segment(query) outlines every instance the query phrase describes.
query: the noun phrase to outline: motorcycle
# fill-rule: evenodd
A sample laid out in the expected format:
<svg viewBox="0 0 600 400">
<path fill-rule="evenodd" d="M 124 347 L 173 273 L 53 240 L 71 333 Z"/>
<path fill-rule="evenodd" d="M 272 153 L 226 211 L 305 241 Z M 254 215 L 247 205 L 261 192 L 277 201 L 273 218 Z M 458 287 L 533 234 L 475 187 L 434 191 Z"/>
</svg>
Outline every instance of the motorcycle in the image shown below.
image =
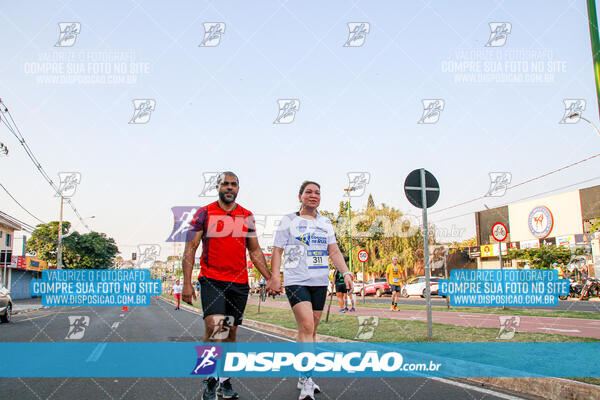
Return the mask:
<svg viewBox="0 0 600 400">
<path fill-rule="evenodd" d="M 569 295 L 558 296 L 560 300 L 565 300 L 569 297 L 573 298 L 578 297 L 580 297 L 584 286 L 584 284 L 580 283 L 576 280 L 574 278 L 570 278 L 570 286 Z"/>
<path fill-rule="evenodd" d="M 588 278 L 583 286 L 583 287 L 580 294 L 580 300 L 585 300 L 589 299 L 590 296 L 598 296 L 600 293 L 600 282 L 598 279 L 592 278 Z"/>
</svg>

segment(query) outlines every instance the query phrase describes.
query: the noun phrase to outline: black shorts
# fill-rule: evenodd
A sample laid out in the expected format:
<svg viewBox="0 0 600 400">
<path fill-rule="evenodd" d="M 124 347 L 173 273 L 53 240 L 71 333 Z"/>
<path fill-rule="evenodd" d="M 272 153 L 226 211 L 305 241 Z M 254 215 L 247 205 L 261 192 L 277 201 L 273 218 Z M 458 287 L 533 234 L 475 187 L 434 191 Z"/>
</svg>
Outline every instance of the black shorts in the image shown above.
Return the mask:
<svg viewBox="0 0 600 400">
<path fill-rule="evenodd" d="M 249 287 L 247 284 L 243 284 L 231 282 L 220 281 L 204 277 L 199 278 L 200 286 L 200 294 L 204 318 L 210 315 L 221 315 L 233 317 L 233 325 L 239 325 L 242 323 L 243 315 L 248 299 Z"/>
<path fill-rule="evenodd" d="M 339 293 L 346 293 L 348 292 L 348 288 L 347 290 L 345 283 L 343 284 L 336 284 L 336 292 Z"/>
<path fill-rule="evenodd" d="M 323 311 L 327 295 L 327 286 L 309 286 L 291 285 L 285 287 L 285 291 L 292 308 L 300 302 L 307 301 L 311 303 L 313 311 Z"/>
<path fill-rule="evenodd" d="M 401 292 L 401 285 L 390 284 L 390 289 L 391 287 L 392 292 Z"/>
</svg>

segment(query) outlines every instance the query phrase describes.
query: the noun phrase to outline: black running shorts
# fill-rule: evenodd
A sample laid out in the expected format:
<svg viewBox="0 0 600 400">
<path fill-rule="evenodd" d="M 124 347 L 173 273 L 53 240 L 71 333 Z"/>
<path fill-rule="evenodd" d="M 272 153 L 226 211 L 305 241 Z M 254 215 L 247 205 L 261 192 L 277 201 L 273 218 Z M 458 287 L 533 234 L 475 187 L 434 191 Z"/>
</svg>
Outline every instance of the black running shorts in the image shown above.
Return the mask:
<svg viewBox="0 0 600 400">
<path fill-rule="evenodd" d="M 292 308 L 300 302 L 307 301 L 311 303 L 313 311 L 323 311 L 327 295 L 327 286 L 309 286 L 291 285 L 285 287 L 285 291 Z"/>
<path fill-rule="evenodd" d="M 343 284 L 337 284 L 335 285 L 336 289 L 336 293 L 348 293 L 348 289 L 346 287 L 345 283 Z"/>
<path fill-rule="evenodd" d="M 220 281 L 204 277 L 199 278 L 200 286 L 200 294 L 204 318 L 210 315 L 221 315 L 233 317 L 233 324 L 237 326 L 242 323 L 243 315 L 248 300 L 249 286 L 246 284 L 231 282 Z"/>
</svg>

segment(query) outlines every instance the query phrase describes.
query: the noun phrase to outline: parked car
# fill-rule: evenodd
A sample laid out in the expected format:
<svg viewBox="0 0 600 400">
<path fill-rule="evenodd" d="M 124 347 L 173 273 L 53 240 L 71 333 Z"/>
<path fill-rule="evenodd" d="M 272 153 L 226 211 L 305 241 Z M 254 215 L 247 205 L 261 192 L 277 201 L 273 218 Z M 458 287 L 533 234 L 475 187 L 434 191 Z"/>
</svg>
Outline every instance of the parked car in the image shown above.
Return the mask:
<svg viewBox="0 0 600 400">
<path fill-rule="evenodd" d="M 407 283 L 402 289 L 401 293 L 402 297 L 417 296 L 425 297 L 426 281 L 425 276 L 421 276 L 410 279 Z M 439 291 L 439 280 L 442 278 L 436 277 L 430 277 L 430 290 L 432 295 L 438 295 Z"/>
<path fill-rule="evenodd" d="M 364 295 L 369 295 L 373 294 L 377 297 L 381 297 L 384 293 L 391 294 L 391 288 L 388 283 L 386 278 L 375 278 L 367 281 L 360 293 L 362 295 L 364 290 Z"/>
<path fill-rule="evenodd" d="M 355 281 L 354 284 L 353 289 L 353 293 L 356 294 L 361 294 L 362 296 L 362 289 L 364 285 L 365 284 L 361 281 Z"/>
<path fill-rule="evenodd" d="M 5 287 L 0 285 L 0 319 L 3 323 L 7 323 L 11 321 L 11 315 L 13 306 L 11 296 L 10 298 L 10 293 Z"/>
</svg>

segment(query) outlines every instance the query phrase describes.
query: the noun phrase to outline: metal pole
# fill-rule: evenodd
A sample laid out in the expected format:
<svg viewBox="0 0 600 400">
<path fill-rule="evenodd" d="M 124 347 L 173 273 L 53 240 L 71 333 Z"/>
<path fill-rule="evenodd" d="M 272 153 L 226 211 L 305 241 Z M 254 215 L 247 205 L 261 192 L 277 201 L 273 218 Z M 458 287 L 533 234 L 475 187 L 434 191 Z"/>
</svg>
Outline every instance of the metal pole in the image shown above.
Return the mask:
<svg viewBox="0 0 600 400">
<path fill-rule="evenodd" d="M 502 252 L 502 242 L 499 242 L 499 260 L 500 268 L 502 271 L 503 267 Z"/>
<path fill-rule="evenodd" d="M 587 0 L 588 18 L 592 51 L 593 60 L 594 66 L 594 73 L 597 92 L 597 98 L 599 110 L 600 112 L 600 42 L 598 34 L 598 27 L 595 0 Z"/>
<path fill-rule="evenodd" d="M 364 286 L 365 279 L 364 268 L 365 262 L 363 262 L 362 265 L 362 274 L 363 288 L 361 291 L 361 295 L 364 305 L 366 302 Z"/>
<path fill-rule="evenodd" d="M 64 199 L 62 195 L 60 197 L 60 215 L 58 231 L 58 238 L 57 259 L 57 269 L 62 269 L 62 232 L 63 210 L 63 201 Z"/>
<path fill-rule="evenodd" d="M 448 279 L 447 259 L 447 255 L 445 252 L 444 257 L 444 263 L 445 279 Z M 450 306 L 449 301 L 449 296 L 446 296 L 446 300 L 447 308 L 448 310 Z M 438 294 L 439 296 L 439 291 Z"/>
<path fill-rule="evenodd" d="M 500 270 L 502 271 L 503 269 L 502 251 L 502 242 L 499 242 L 499 258 Z M 503 304 L 502 309 L 505 310 L 506 308 L 505 304 L 504 306 Z M 500 273 L 502 274 L 502 272 Z"/>
<path fill-rule="evenodd" d="M 428 335 L 428 340 L 432 340 L 432 316 L 431 305 L 430 282 L 430 273 L 428 241 L 428 232 L 427 209 L 426 183 L 425 176 L 425 169 L 420 169 L 421 185 L 422 210 L 424 245 L 424 263 L 426 282 L 426 295 L 427 313 Z"/>
<path fill-rule="evenodd" d="M 350 272 L 353 272 L 353 259 L 352 238 L 352 234 L 351 215 L 350 192 L 348 191 L 348 207 L 349 229 L 349 266 Z M 364 277 L 363 280 L 364 282 Z"/>
</svg>

